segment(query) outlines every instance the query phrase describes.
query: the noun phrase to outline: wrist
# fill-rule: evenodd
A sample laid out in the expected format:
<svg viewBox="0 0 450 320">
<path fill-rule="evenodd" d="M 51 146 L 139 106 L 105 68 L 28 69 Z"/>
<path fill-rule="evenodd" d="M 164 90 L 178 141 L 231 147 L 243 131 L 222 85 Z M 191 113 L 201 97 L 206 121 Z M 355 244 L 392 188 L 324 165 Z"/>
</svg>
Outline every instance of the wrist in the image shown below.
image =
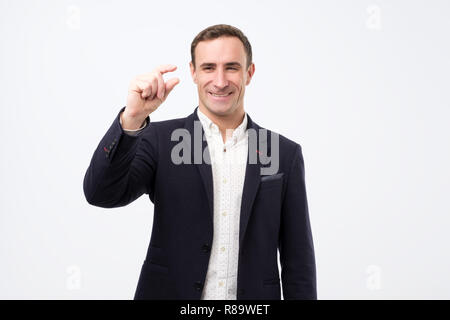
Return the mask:
<svg viewBox="0 0 450 320">
<path fill-rule="evenodd" d="M 130 115 L 126 113 L 126 110 L 120 114 L 120 118 L 122 127 L 125 130 L 135 130 L 139 129 L 144 126 L 145 122 L 146 122 L 146 118 L 142 119 L 142 117 L 130 116 Z"/>
</svg>

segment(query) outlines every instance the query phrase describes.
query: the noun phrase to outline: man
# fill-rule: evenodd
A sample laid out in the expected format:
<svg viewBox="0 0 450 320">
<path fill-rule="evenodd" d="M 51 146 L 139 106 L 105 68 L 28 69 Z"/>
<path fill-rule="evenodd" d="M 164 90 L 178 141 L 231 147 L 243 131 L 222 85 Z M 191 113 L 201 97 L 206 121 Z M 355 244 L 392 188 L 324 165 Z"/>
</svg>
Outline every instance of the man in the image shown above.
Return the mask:
<svg viewBox="0 0 450 320">
<path fill-rule="evenodd" d="M 214 25 L 200 32 L 192 43 L 190 68 L 192 77 L 198 88 L 199 105 L 189 117 L 151 123 L 149 115 L 159 107 L 179 81 L 176 77 L 164 82 L 162 75 L 175 70 L 177 66 L 169 65 L 158 66 L 153 72 L 136 77 L 130 84 L 126 108 L 122 108 L 95 151 L 84 179 L 84 190 L 87 201 L 93 205 L 106 208 L 125 206 L 146 193 L 154 204 L 154 214 L 152 235 L 135 294 L 135 299 L 281 299 L 280 277 L 278 268 L 277 249 L 280 253 L 283 295 L 285 299 L 316 299 L 316 280 L 315 261 L 304 179 L 304 164 L 300 145 L 282 136 L 261 128 L 244 112 L 245 87 L 250 83 L 255 71 L 250 42 L 240 30 L 228 25 Z"/>
</svg>

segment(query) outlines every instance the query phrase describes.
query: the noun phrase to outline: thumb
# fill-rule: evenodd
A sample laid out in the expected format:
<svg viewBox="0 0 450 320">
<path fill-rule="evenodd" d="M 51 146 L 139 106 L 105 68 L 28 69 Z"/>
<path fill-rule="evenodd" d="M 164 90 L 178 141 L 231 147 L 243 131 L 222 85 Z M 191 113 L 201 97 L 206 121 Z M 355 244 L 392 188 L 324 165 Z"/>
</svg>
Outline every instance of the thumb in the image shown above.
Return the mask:
<svg viewBox="0 0 450 320">
<path fill-rule="evenodd" d="M 168 96 L 174 87 L 180 82 L 179 78 L 172 78 L 166 82 L 165 85 L 165 92 L 164 99 Z"/>
</svg>

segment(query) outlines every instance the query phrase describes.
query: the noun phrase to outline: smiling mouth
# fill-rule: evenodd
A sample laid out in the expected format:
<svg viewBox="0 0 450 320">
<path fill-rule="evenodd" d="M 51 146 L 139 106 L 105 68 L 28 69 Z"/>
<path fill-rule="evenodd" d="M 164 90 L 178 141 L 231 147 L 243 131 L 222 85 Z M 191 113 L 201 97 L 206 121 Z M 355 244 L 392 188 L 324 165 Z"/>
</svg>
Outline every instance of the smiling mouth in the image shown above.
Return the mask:
<svg viewBox="0 0 450 320">
<path fill-rule="evenodd" d="M 210 92 L 209 92 L 212 96 L 217 97 L 225 97 L 230 95 L 234 92 L 232 92 L 225 94 L 217 94 Z"/>
</svg>

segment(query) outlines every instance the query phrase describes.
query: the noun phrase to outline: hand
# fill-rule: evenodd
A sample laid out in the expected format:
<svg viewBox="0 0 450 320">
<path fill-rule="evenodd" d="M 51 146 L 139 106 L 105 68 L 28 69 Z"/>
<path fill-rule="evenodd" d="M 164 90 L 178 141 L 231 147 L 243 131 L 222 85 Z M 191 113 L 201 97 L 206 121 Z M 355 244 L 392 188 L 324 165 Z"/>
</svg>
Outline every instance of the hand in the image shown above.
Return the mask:
<svg viewBox="0 0 450 320">
<path fill-rule="evenodd" d="M 139 128 L 147 117 L 150 114 L 156 110 L 165 100 L 172 90 L 180 81 L 178 78 L 173 78 L 164 83 L 162 75 L 168 72 L 172 72 L 176 70 L 178 66 L 167 64 L 169 65 L 162 65 L 153 70 L 152 72 L 140 75 L 131 81 L 128 92 L 127 103 L 125 110 L 122 115 L 122 125 L 124 129 L 130 129 L 134 130 Z"/>
</svg>

